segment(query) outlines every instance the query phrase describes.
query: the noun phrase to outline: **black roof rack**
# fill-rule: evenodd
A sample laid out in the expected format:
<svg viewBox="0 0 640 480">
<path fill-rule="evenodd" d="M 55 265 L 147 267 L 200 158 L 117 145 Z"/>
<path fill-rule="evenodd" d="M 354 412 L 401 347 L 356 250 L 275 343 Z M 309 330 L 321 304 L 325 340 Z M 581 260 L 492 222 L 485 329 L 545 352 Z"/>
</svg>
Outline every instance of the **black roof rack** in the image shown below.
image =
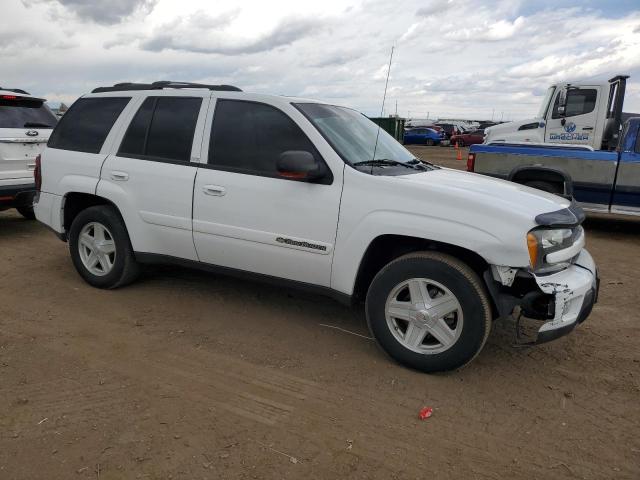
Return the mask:
<svg viewBox="0 0 640 480">
<path fill-rule="evenodd" d="M 9 91 L 16 93 L 24 94 L 27 95 L 31 95 L 26 91 L 21 89 L 13 88 L 14 89 L 10 88 L 0 87 L 0 90 Z"/>
<path fill-rule="evenodd" d="M 136 83 L 128 82 L 116 84 L 111 87 L 99 87 L 92 90 L 92 93 L 96 93 L 120 91 L 143 90 L 159 90 L 167 88 L 173 88 L 177 89 L 186 88 L 191 88 L 206 89 L 214 91 L 234 91 L 241 92 L 242 90 L 237 87 L 229 85 L 212 85 L 186 82 L 164 81 L 157 81 L 149 84 L 143 83 Z"/>
</svg>

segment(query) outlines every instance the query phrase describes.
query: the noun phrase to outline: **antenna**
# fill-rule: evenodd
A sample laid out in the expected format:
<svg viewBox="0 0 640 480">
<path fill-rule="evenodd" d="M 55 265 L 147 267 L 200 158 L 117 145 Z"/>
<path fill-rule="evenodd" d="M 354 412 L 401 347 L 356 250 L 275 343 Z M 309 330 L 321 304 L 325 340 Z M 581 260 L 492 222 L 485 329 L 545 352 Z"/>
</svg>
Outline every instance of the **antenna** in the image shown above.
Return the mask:
<svg viewBox="0 0 640 480">
<path fill-rule="evenodd" d="M 391 67 L 394 50 L 394 46 L 392 46 L 391 51 L 388 70 L 385 85 L 383 98 L 380 117 L 382 118 L 384 110 L 385 103 L 387 90 Z M 376 153 L 380 130 L 381 126 L 378 123 L 378 129 L 376 135 L 372 160 L 375 160 L 375 155 Z M 373 170 L 373 164 L 371 167 L 371 173 Z"/>
</svg>

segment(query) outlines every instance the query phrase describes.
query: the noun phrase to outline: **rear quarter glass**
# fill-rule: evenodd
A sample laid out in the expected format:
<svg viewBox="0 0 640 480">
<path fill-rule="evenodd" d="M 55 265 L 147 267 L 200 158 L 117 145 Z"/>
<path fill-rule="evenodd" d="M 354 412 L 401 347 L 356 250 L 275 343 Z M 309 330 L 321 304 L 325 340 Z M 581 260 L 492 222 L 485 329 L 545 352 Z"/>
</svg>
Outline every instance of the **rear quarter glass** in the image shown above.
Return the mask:
<svg viewBox="0 0 640 480">
<path fill-rule="evenodd" d="M 74 103 L 60 121 L 52 133 L 48 143 L 49 148 L 75 151 L 89 153 L 98 153 L 115 122 L 132 97 L 95 97 L 93 98 L 81 98 Z"/>
</svg>

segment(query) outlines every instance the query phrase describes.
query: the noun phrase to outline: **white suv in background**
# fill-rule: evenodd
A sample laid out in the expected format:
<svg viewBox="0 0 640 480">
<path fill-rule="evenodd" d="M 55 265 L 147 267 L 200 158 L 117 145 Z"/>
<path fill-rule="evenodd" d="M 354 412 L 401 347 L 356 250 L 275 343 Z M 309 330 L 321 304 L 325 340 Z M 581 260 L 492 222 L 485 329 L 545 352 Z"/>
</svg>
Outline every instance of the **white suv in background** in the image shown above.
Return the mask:
<svg viewBox="0 0 640 480">
<path fill-rule="evenodd" d="M 428 372 L 458 368 L 476 357 L 487 339 L 493 320 L 510 316 L 515 309 L 537 325 L 529 342 L 545 342 L 567 333 L 588 316 L 598 294 L 595 262 L 584 248 L 583 213 L 563 198 L 504 181 L 442 168 L 418 160 L 394 139 L 357 111 L 311 100 L 244 93 L 234 87 L 158 82 L 151 84 L 120 84 L 96 89 L 74 103 L 56 127 L 36 169 L 36 217 L 69 243 L 71 257 L 79 274 L 92 286 L 111 289 L 133 281 L 142 263 L 169 262 L 225 273 L 235 273 L 310 289 L 350 302 L 364 299 L 370 330 L 384 350 L 403 364 Z"/>
<path fill-rule="evenodd" d="M 18 89 L 5 89 L 0 86 L 0 210 L 15 208 L 25 217 L 31 219 L 35 218 L 32 203 L 35 190 L 33 174 L 36 156 L 42 151 L 57 120 L 54 114 L 46 105 L 44 99 L 32 97 L 26 91 Z"/>
</svg>

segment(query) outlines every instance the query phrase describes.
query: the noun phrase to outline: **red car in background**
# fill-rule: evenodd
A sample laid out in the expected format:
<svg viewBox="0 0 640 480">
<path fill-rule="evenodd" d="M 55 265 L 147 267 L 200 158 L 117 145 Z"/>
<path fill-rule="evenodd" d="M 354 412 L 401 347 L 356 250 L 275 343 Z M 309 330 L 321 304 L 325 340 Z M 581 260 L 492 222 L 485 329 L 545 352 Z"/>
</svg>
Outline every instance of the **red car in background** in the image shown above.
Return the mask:
<svg viewBox="0 0 640 480">
<path fill-rule="evenodd" d="M 450 141 L 451 145 L 455 145 L 457 141 L 459 146 L 467 146 L 475 144 L 482 144 L 484 140 L 484 130 L 475 130 L 470 132 L 460 133 L 451 136 Z"/>
</svg>

